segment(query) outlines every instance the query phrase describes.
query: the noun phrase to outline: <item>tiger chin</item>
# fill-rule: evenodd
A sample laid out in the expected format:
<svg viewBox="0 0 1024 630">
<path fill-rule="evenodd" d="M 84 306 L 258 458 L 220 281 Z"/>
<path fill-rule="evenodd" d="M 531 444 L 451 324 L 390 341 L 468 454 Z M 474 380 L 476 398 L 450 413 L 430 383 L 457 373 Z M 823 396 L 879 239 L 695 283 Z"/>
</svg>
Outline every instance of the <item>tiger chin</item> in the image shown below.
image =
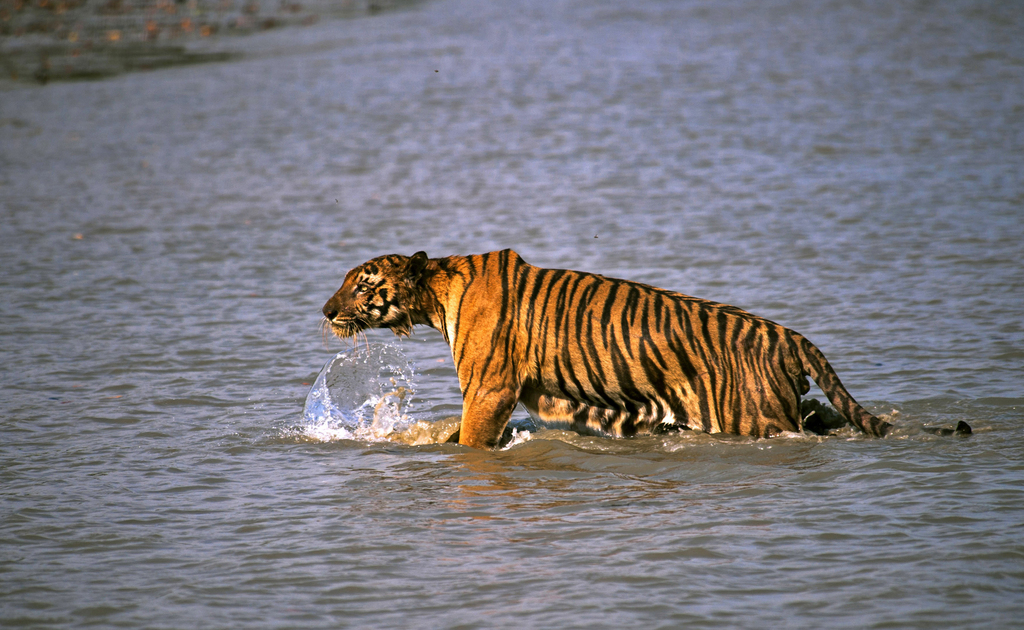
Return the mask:
<svg viewBox="0 0 1024 630">
<path fill-rule="evenodd" d="M 809 391 L 808 376 L 812 377 L 844 419 L 871 436 L 885 436 L 893 426 L 869 413 L 851 397 L 820 350 L 799 333 L 738 308 L 637 283 L 584 272 L 533 267 L 511 249 L 487 254 L 430 259 L 422 250 L 411 256 L 393 255 L 377 257 L 349 271 L 340 287 L 322 309 L 332 333 L 349 338 L 368 328 L 386 328 L 406 337 L 417 324 L 438 329 L 451 349 L 463 396 L 462 424 L 450 440 L 478 448 L 496 448 L 516 405 L 521 403 L 540 425 L 567 427 L 582 433 L 625 437 L 686 429 L 761 437 L 818 428 L 804 423 L 800 397 Z"/>
</svg>

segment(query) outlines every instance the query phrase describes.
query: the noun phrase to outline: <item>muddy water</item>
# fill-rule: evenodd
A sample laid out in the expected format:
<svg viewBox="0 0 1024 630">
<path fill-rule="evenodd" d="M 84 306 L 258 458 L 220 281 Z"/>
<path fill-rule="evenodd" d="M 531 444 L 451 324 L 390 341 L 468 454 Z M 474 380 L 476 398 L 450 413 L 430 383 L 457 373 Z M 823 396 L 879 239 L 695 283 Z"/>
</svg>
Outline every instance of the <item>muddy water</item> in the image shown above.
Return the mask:
<svg viewBox="0 0 1024 630">
<path fill-rule="evenodd" d="M 119 76 L 102 82 L 0 85 L 0 375 L 0 614 L 6 627 L 717 627 L 1007 627 L 1024 616 L 1024 414 L 1022 410 L 1024 257 L 1024 23 L 1014 4 L 961 2 L 932 6 L 777 2 L 604 4 L 559 2 L 462 3 L 438 0 L 403 10 L 238 38 L 235 61 Z M 537 430 L 496 454 L 431 443 L 451 431 L 461 401 L 450 357 L 439 334 L 424 328 L 395 347 L 407 360 L 410 395 L 397 404 L 397 434 L 313 432 L 303 405 L 322 365 L 346 347 L 319 335 L 319 310 L 350 267 L 382 252 L 474 253 L 512 246 L 533 264 L 596 271 L 736 304 L 802 331 L 822 348 L 854 395 L 873 412 L 892 415 L 899 430 L 887 439 L 789 437 L 764 442 L 693 434 L 619 441 Z M 976 428 L 971 438 L 938 438 L 920 429 L 963 419 Z M 379 331 L 370 344 L 397 343 Z"/>
</svg>

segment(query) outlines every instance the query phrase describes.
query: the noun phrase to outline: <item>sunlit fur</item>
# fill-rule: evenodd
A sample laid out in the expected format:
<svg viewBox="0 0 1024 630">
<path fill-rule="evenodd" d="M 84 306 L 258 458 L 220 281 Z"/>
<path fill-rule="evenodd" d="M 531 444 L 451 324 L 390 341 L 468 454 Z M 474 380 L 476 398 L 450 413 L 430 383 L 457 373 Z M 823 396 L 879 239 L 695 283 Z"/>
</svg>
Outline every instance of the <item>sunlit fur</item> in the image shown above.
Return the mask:
<svg viewBox="0 0 1024 630">
<path fill-rule="evenodd" d="M 569 270 L 541 269 L 528 264 L 511 249 L 487 254 L 430 259 L 421 251 L 411 257 L 392 255 L 375 258 L 348 272 L 341 287 L 322 309 L 334 335 L 351 337 L 368 328 L 389 328 L 399 335 L 410 335 L 413 325 L 426 324 L 440 331 L 451 350 L 463 393 L 463 413 L 458 442 L 487 449 L 495 446 L 516 404 L 521 402 L 537 421 L 583 432 L 623 436 L 687 429 L 765 437 L 803 429 L 799 400 L 809 389 L 807 377 L 811 376 L 843 416 L 870 435 L 883 436 L 892 426 L 868 413 L 850 396 L 821 352 L 800 334 L 741 309 L 637 283 Z"/>
<path fill-rule="evenodd" d="M 414 322 L 410 319 L 410 304 L 414 302 L 416 288 L 404 278 L 403 273 L 409 261 L 408 257 L 393 255 L 376 258 L 350 271 L 347 275 L 343 284 L 323 309 L 325 319 L 333 333 L 340 338 L 355 337 L 358 333 L 371 328 L 389 328 L 398 335 L 407 336 L 411 333 Z"/>
</svg>

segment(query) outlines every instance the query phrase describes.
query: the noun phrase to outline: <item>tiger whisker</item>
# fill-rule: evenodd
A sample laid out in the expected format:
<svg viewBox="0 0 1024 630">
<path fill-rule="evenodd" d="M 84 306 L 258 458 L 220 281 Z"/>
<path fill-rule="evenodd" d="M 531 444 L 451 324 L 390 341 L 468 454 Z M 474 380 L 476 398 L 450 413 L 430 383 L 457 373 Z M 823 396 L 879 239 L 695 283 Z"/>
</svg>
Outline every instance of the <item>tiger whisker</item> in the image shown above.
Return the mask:
<svg viewBox="0 0 1024 630">
<path fill-rule="evenodd" d="M 325 316 L 320 320 L 319 324 L 319 328 L 321 335 L 323 345 L 325 349 L 329 349 L 330 327 L 330 323 Z"/>
</svg>

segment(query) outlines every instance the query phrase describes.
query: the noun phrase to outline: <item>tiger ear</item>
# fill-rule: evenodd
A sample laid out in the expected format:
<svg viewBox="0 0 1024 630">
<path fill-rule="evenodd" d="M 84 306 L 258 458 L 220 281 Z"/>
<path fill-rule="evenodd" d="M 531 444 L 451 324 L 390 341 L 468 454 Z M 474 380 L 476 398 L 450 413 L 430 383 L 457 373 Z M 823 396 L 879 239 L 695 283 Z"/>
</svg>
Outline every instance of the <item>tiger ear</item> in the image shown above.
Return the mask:
<svg viewBox="0 0 1024 630">
<path fill-rule="evenodd" d="M 426 252 L 420 251 L 412 256 L 407 263 L 406 272 L 406 276 L 410 283 L 414 285 L 418 284 L 422 277 L 428 263 L 428 258 Z"/>
</svg>

